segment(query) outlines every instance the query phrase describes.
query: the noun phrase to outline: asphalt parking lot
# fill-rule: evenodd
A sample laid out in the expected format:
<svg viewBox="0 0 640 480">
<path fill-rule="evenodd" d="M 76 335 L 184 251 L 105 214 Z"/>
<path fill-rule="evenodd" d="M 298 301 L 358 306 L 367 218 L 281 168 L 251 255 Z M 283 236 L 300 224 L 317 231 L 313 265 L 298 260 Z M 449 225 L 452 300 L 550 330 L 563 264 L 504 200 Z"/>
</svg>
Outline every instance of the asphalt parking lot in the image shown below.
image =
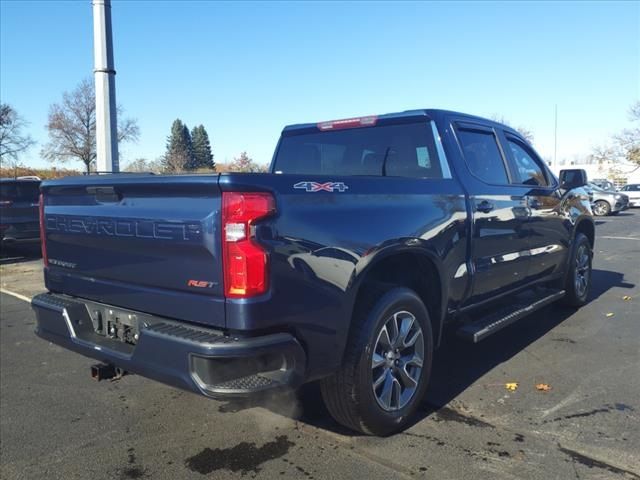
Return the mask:
<svg viewBox="0 0 640 480">
<path fill-rule="evenodd" d="M 476 345 L 463 343 L 450 335 L 436 357 L 432 385 L 414 425 L 405 432 L 386 439 L 359 436 L 343 430 L 326 415 L 313 384 L 295 396 L 268 398 L 251 404 L 217 402 L 179 391 L 132 374 L 114 382 L 93 382 L 88 367 L 95 362 L 42 341 L 33 334 L 35 319 L 27 302 L 2 292 L 0 314 L 0 478 L 9 479 L 273 478 L 340 479 L 350 478 L 517 479 L 640 479 L 640 209 L 598 220 L 591 302 L 579 311 L 552 306 Z M 40 260 L 13 252 L 0 258 L 1 288 L 28 297 L 38 290 Z M 548 384 L 550 392 L 537 391 L 535 384 Z M 516 391 L 506 390 L 505 383 L 518 383 Z"/>
</svg>

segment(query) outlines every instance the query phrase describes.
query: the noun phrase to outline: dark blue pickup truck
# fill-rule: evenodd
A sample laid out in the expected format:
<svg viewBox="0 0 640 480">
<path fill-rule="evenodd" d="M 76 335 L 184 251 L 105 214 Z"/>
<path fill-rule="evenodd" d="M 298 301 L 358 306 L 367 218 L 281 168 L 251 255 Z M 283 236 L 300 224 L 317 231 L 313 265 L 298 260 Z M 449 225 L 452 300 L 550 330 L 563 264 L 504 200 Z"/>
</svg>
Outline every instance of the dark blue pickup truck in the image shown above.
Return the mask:
<svg viewBox="0 0 640 480">
<path fill-rule="evenodd" d="M 422 398 L 429 379 L 434 349 L 440 345 L 446 325 L 474 343 L 558 299 L 576 307 L 585 304 L 590 287 L 594 228 L 582 170 L 565 171 L 558 181 L 530 145 L 513 129 L 482 118 L 441 110 L 416 110 L 407 112 L 285 127 L 268 174 L 228 174 L 196 176 L 106 175 L 43 182 L 41 190 L 41 219 L 47 293 L 33 298 L 39 337 L 98 360 L 111 369 L 134 372 L 171 385 L 216 398 L 246 395 L 318 380 L 329 411 L 343 425 L 365 433 L 386 435 L 403 428 Z M 96 366 L 93 375 L 100 378 L 106 372 Z"/>
</svg>

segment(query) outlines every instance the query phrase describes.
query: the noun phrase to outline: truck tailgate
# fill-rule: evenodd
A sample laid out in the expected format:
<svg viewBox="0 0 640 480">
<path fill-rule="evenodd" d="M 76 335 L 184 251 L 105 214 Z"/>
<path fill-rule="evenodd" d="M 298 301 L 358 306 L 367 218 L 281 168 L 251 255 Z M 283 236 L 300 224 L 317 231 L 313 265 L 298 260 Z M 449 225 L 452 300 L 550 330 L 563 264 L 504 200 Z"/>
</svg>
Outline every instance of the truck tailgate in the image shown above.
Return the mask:
<svg viewBox="0 0 640 480">
<path fill-rule="evenodd" d="M 139 311 L 220 327 L 225 326 L 220 237 L 220 214 L 221 198 L 217 175 L 199 176 L 106 175 L 91 177 L 79 177 L 43 183 L 48 264 L 46 271 L 47 287 L 53 291 Z"/>
</svg>

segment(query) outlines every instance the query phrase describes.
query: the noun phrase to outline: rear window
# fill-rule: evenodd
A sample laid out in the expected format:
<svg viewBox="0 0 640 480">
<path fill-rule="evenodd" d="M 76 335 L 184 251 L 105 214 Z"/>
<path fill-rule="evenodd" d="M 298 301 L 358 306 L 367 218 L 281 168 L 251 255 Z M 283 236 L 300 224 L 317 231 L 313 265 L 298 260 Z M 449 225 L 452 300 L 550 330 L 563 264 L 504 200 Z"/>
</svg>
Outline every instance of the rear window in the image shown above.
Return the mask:
<svg viewBox="0 0 640 480">
<path fill-rule="evenodd" d="M 39 198 L 39 182 L 19 182 L 4 182 L 0 183 L 0 199 L 5 200 L 9 200 L 15 202 L 38 202 Z"/>
<path fill-rule="evenodd" d="M 274 165 L 274 173 L 296 174 L 351 175 L 394 176 L 426 178 L 444 178 L 443 170 L 431 129 L 428 123 L 417 123 L 359 128 L 286 136 L 282 137 Z"/>
</svg>

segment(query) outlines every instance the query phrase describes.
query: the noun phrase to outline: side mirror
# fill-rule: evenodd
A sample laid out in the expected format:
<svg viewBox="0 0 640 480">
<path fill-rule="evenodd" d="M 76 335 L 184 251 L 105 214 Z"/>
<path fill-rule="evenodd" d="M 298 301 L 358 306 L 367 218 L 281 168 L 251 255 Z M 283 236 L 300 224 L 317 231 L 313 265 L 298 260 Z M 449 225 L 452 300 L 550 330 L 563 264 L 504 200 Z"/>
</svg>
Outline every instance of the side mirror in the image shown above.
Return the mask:
<svg viewBox="0 0 640 480">
<path fill-rule="evenodd" d="M 587 175 L 585 169 L 568 169 L 564 170 L 561 170 L 559 177 L 561 188 L 568 190 L 579 187 L 581 187 L 587 184 Z"/>
</svg>

